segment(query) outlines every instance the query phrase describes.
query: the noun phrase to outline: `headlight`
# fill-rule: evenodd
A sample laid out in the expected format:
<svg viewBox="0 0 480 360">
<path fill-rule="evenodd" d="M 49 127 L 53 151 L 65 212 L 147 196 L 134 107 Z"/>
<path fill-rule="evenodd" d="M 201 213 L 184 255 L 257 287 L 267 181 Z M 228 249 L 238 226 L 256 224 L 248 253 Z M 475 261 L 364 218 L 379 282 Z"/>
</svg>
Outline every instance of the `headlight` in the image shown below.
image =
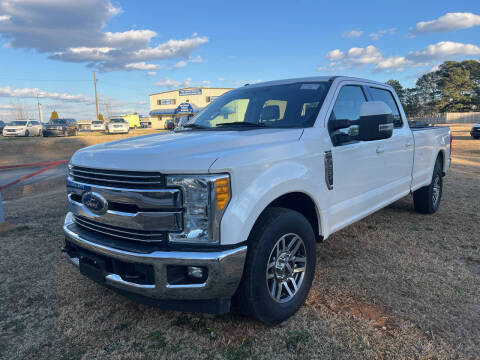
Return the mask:
<svg viewBox="0 0 480 360">
<path fill-rule="evenodd" d="M 176 187 L 181 189 L 183 194 L 184 218 L 184 229 L 182 233 L 169 233 L 169 240 L 173 242 L 202 243 L 218 243 L 220 239 L 220 221 L 230 200 L 230 175 L 222 174 L 220 175 L 179 175 L 167 176 L 167 185 L 170 187 Z"/>
</svg>

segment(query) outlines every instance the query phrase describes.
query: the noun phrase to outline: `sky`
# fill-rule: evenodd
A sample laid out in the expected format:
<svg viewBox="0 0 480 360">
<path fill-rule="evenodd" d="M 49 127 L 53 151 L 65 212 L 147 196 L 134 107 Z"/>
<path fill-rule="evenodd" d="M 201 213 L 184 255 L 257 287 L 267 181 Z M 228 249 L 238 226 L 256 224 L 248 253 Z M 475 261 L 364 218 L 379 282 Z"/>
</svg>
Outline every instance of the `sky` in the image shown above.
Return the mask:
<svg viewBox="0 0 480 360">
<path fill-rule="evenodd" d="M 419 76 L 433 69 L 445 60 L 480 59 L 480 8 L 477 0 L 450 1 L 316 1 L 310 0 L 284 1 L 234 1 L 76 0 L 0 0 L 0 120 L 12 121 L 18 108 L 23 106 L 28 117 L 38 119 L 37 94 L 46 119 L 54 108 L 61 117 L 71 117 L 81 120 L 96 118 L 92 72 L 96 70 L 100 112 L 110 115 L 133 112 L 149 115 L 149 94 L 177 88 L 194 86 L 237 87 L 248 83 L 296 77 L 331 75 L 355 76 L 382 81 L 397 79 L 406 87 L 412 87 Z"/>
</svg>

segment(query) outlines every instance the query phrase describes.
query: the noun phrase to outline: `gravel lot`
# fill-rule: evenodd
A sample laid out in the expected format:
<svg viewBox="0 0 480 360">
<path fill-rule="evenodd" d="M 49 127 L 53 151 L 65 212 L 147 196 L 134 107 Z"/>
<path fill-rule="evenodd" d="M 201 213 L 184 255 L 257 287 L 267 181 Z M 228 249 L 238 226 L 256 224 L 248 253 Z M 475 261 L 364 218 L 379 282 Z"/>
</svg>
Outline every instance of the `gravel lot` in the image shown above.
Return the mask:
<svg viewBox="0 0 480 360">
<path fill-rule="evenodd" d="M 375 358 L 480 358 L 480 140 L 473 141 L 468 134 L 469 126 L 454 126 L 454 161 L 445 182 L 442 204 L 438 213 L 432 216 L 421 215 L 414 212 L 411 197 L 406 197 L 383 210 L 337 233 L 318 246 L 316 276 L 307 302 L 294 317 L 277 327 L 268 327 L 233 313 L 221 316 L 211 316 L 165 311 L 136 304 L 82 277 L 63 257 L 60 251 L 63 240 L 61 227 L 66 209 L 65 193 L 63 189 L 10 201 L 5 204 L 7 220 L 19 226 L 1 236 L 0 267 L 0 358 L 29 359 L 127 359 L 135 358 L 216 359 Z"/>
</svg>

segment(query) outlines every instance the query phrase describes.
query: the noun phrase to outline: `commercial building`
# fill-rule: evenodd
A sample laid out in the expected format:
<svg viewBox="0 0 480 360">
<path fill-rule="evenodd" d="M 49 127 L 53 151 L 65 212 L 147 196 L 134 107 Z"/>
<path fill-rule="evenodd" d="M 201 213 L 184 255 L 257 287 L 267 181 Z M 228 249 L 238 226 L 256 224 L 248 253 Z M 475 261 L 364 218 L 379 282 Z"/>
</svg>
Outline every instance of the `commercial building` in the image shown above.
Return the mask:
<svg viewBox="0 0 480 360">
<path fill-rule="evenodd" d="M 152 94 L 150 96 L 150 112 L 152 127 L 158 129 L 163 129 L 166 121 L 175 119 L 176 117 L 187 116 L 193 116 L 208 105 L 217 98 L 232 89 L 226 88 L 191 87 Z"/>
</svg>

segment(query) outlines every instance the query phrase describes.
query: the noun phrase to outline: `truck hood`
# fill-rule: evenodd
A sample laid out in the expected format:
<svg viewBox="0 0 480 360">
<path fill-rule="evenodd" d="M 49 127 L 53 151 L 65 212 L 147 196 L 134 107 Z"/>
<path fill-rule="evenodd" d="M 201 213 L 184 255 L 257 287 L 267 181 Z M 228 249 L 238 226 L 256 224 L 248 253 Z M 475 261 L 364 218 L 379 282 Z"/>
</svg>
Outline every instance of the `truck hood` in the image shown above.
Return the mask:
<svg viewBox="0 0 480 360">
<path fill-rule="evenodd" d="M 72 165 L 96 168 L 119 170 L 146 171 L 158 171 L 166 173 L 205 173 L 217 159 L 227 154 L 240 151 L 245 152 L 251 149 L 277 143 L 297 141 L 300 137 L 304 129 L 259 129 L 244 131 L 193 131 L 169 132 L 130 138 L 103 144 L 96 145 L 79 150 L 73 156 L 71 161 Z"/>
</svg>

